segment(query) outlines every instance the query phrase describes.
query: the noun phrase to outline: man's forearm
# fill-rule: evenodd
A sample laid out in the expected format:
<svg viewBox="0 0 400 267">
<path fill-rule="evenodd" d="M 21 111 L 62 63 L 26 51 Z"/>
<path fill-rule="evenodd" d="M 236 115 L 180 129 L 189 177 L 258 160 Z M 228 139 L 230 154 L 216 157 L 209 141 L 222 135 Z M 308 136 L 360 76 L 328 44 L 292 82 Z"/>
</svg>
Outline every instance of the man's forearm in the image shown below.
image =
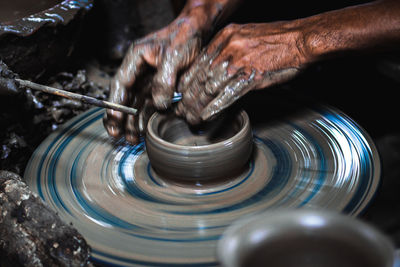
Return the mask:
<svg viewBox="0 0 400 267">
<path fill-rule="evenodd" d="M 389 1 L 378 1 L 324 13 L 296 21 L 304 31 L 304 52 L 315 60 L 334 54 L 349 51 L 357 51 L 387 48 L 399 46 L 400 42 L 400 1 L 395 0 Z"/>
</svg>

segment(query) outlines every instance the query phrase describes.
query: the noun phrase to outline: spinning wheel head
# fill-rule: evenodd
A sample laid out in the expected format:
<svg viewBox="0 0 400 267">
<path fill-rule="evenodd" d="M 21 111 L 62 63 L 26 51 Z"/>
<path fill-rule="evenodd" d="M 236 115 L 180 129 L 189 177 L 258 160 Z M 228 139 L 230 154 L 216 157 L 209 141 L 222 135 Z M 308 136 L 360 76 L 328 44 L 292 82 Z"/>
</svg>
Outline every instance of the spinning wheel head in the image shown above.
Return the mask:
<svg viewBox="0 0 400 267">
<path fill-rule="evenodd" d="M 250 115 L 253 133 L 251 140 L 252 153 L 243 170 L 239 174 L 207 182 L 186 183 L 166 178 L 155 171 L 148 142 L 129 147 L 123 140 L 116 142 L 110 139 L 103 125 L 104 110 L 95 107 L 65 124 L 52 134 L 37 148 L 25 171 L 25 179 L 30 188 L 55 210 L 64 221 L 71 222 L 85 238 L 92 248 L 93 262 L 114 266 L 158 266 L 217 265 L 216 252 L 217 243 L 227 226 L 241 217 L 273 209 L 291 208 L 295 209 L 318 208 L 329 211 L 336 211 L 355 216 L 364 210 L 373 198 L 380 182 L 380 160 L 376 149 L 370 137 L 355 123 L 343 113 L 329 108 L 308 109 L 274 123 L 258 121 Z M 179 137 L 183 137 L 178 127 L 167 127 Z M 160 134 L 172 143 L 177 142 L 165 132 Z"/>
</svg>

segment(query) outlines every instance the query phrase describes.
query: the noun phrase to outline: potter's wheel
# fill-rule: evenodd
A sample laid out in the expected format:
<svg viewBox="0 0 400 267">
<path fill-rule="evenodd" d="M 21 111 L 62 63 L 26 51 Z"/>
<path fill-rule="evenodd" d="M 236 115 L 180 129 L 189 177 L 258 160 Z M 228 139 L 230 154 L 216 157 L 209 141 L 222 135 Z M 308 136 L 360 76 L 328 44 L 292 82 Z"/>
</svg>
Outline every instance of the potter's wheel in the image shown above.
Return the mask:
<svg viewBox="0 0 400 267">
<path fill-rule="evenodd" d="M 199 184 L 183 185 L 162 179 L 151 169 L 143 143 L 136 146 L 128 146 L 110 141 L 102 125 L 103 110 L 95 108 L 75 118 L 47 138 L 34 153 L 26 169 L 25 178 L 30 187 L 40 195 L 64 220 L 73 224 L 93 248 L 93 258 L 95 262 L 119 266 L 142 265 L 148 266 L 195 265 L 216 265 L 216 244 L 221 234 L 230 223 L 244 215 L 274 208 L 320 208 L 339 211 L 355 216 L 365 209 L 377 189 L 380 178 L 380 164 L 376 149 L 368 135 L 356 124 L 344 114 L 328 108 L 306 110 L 301 113 L 275 124 L 253 123 L 255 138 L 254 155 L 246 171 L 239 176 L 213 184 Z"/>
</svg>

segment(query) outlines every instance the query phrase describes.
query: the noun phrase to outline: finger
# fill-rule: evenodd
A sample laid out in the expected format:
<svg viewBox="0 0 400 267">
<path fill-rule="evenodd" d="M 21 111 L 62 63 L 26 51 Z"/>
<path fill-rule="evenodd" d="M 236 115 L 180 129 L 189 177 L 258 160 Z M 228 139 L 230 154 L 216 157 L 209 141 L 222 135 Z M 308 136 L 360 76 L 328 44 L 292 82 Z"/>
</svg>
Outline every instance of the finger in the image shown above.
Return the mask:
<svg viewBox="0 0 400 267">
<path fill-rule="evenodd" d="M 140 141 L 140 137 L 144 135 L 146 131 L 147 127 L 147 123 L 150 116 L 154 113 L 155 109 L 153 104 L 151 98 L 147 98 L 145 99 L 141 98 L 136 100 L 140 106 L 140 112 L 136 115 L 127 115 L 126 123 L 125 128 L 125 138 L 128 142 L 132 144 L 136 144 Z"/>
<path fill-rule="evenodd" d="M 190 80 L 186 86 L 185 90 L 182 90 L 182 98 L 175 111 L 178 116 L 185 117 L 188 122 L 192 124 L 199 123 L 201 120 L 200 113 L 208 103 L 212 100 L 219 90 L 235 77 L 234 75 L 229 75 L 227 71 L 228 64 L 230 59 L 228 58 L 220 64 L 214 67 L 209 66 L 216 57 L 223 57 L 223 55 L 216 54 L 211 57 L 205 54 L 205 59 L 201 59 L 196 67 L 191 69 L 190 78 L 186 76 L 186 79 Z"/>
<path fill-rule="evenodd" d="M 184 116 L 184 106 L 180 101 L 174 108 L 174 113 L 177 115 L 175 116 L 182 117 Z"/>
<path fill-rule="evenodd" d="M 125 128 L 125 137 L 126 141 L 132 144 L 137 144 L 139 141 L 139 139 L 142 134 L 140 127 L 140 114 L 143 113 L 144 104 L 146 100 L 145 96 L 141 94 L 135 96 L 133 100 L 134 104 L 134 105 L 138 107 L 139 113 L 135 115 L 128 114 L 126 119 Z"/>
<path fill-rule="evenodd" d="M 209 77 L 206 82 L 204 88 L 205 93 L 209 95 L 213 95 L 217 94 L 219 89 L 223 88 L 232 78 L 233 77 L 232 75 L 228 75 L 227 68 L 229 63 L 228 59 L 221 64 L 218 64 L 220 65 L 214 67 L 212 72 L 210 72 Z"/>
<path fill-rule="evenodd" d="M 180 116 L 186 119 L 186 121 L 190 123 L 191 124 L 195 124 L 199 123 L 201 119 L 200 117 L 195 115 L 197 110 L 203 110 L 201 109 L 205 106 L 201 105 L 198 101 L 193 101 L 190 103 L 179 103 L 178 107 L 177 108 L 177 112 L 179 115 Z"/>
<path fill-rule="evenodd" d="M 229 82 L 219 94 L 216 98 L 211 101 L 203 110 L 200 114 L 201 119 L 205 121 L 210 119 L 231 105 L 237 100 L 245 94 L 252 89 L 252 82 L 254 78 L 254 73 L 247 79 L 242 77 L 236 78 Z"/>
<path fill-rule="evenodd" d="M 204 84 L 198 85 L 194 82 L 188 90 L 183 94 L 182 99 L 177 105 L 175 112 L 178 116 L 184 117 L 190 124 L 196 124 L 200 123 L 202 119 L 201 119 L 200 115 L 202 110 L 214 99 L 214 95 L 207 94 L 204 87 Z M 229 78 L 233 80 L 233 77 Z"/>
<path fill-rule="evenodd" d="M 206 81 L 211 81 L 215 80 L 217 76 L 226 77 L 219 74 L 223 73 L 226 74 L 225 70 L 231 58 L 223 56 L 221 52 L 226 42 L 218 41 L 218 44 L 216 44 L 210 48 L 211 45 L 205 49 L 204 49 L 202 53 L 191 66 L 189 70 L 182 75 L 181 79 L 178 86 L 178 92 L 184 93 L 193 83 L 206 83 Z M 216 62 L 222 62 L 217 65 L 213 63 Z M 210 91 L 213 90 L 209 87 L 210 88 L 206 91 Z M 209 70 L 212 69 L 212 71 Z"/>
<path fill-rule="evenodd" d="M 196 115 L 196 114 L 192 106 L 189 107 L 181 102 L 176 106 L 176 107 L 174 111 L 177 116 L 182 117 L 190 124 L 194 125 L 200 123 L 201 121 L 201 119 L 199 115 Z"/>
<path fill-rule="evenodd" d="M 202 110 L 212 101 L 213 97 L 205 93 L 204 90 L 201 90 L 196 98 L 196 101 L 193 101 L 191 105 L 188 107 L 186 107 L 186 111 L 184 111 L 185 116 L 184 117 L 186 118 L 187 122 L 193 125 L 198 124 L 202 121 L 202 119 L 200 115 Z"/>
<path fill-rule="evenodd" d="M 178 92 L 183 93 L 187 90 L 188 86 L 193 78 L 195 72 L 200 61 L 196 60 L 195 61 L 191 67 L 182 75 L 178 84 L 177 89 Z"/>
<path fill-rule="evenodd" d="M 141 50 L 138 49 L 133 46 L 131 46 L 124 59 L 124 60 L 117 73 L 111 82 L 111 86 L 109 100 L 111 102 L 123 105 L 127 105 L 129 100 L 129 95 L 126 88 L 132 86 L 138 74 L 139 70 L 144 63 Z M 119 138 L 123 135 L 124 131 L 124 124 L 126 117 L 123 113 L 115 110 L 107 109 L 106 114 L 103 120 L 104 125 L 109 135 L 115 138 Z"/>
<path fill-rule="evenodd" d="M 178 88 L 178 92 L 182 93 L 182 94 L 190 87 L 192 83 L 201 81 L 204 82 L 207 78 L 207 74 L 210 64 L 209 64 L 212 60 L 211 56 L 207 54 L 203 51 L 201 55 L 195 60 L 191 66 L 182 76 L 179 82 Z"/>
<path fill-rule="evenodd" d="M 235 101 L 254 88 L 262 88 L 271 86 L 280 83 L 285 82 L 291 79 L 299 73 L 299 69 L 295 68 L 288 68 L 282 70 L 271 72 L 266 73 L 263 78 L 260 82 L 254 82 L 255 73 L 254 70 L 248 79 L 240 78 L 236 79 L 228 84 L 220 94 L 211 102 L 207 106 L 201 113 L 201 118 L 204 120 L 208 120 L 235 102 Z"/>
<path fill-rule="evenodd" d="M 161 109 L 165 109 L 170 106 L 173 94 L 176 90 L 177 78 L 179 72 L 185 69 L 190 66 L 197 56 L 200 50 L 201 44 L 201 40 L 202 39 L 198 38 L 191 39 L 183 45 L 179 45 L 171 48 L 168 48 L 163 55 L 163 61 L 157 73 L 154 78 L 154 88 L 152 91 L 154 104 L 157 108 Z"/>
<path fill-rule="evenodd" d="M 223 49 L 229 43 L 230 39 L 232 33 L 235 29 L 234 25 L 231 25 L 218 32 L 215 37 L 211 40 L 210 44 L 204 49 L 200 55 L 192 65 L 188 71 L 183 75 L 179 83 L 178 88 L 179 92 L 183 93 L 192 81 L 194 77 L 199 76 L 199 73 L 203 72 L 206 73 L 208 68 L 213 65 L 214 61 L 218 61 L 218 57 Z"/>
<path fill-rule="evenodd" d="M 144 67 L 146 62 L 144 57 L 149 51 L 148 46 L 144 45 L 138 45 L 136 46 L 132 45 L 129 49 L 117 73 L 116 77 L 123 85 L 127 87 L 131 87 L 134 83 Z"/>
<path fill-rule="evenodd" d="M 162 110 L 168 108 L 171 104 L 176 85 L 176 77 L 178 73 L 179 63 L 177 62 L 178 58 L 173 58 L 170 54 L 164 58 L 160 68 L 154 77 L 152 85 L 152 95 L 155 107 Z"/>
<path fill-rule="evenodd" d="M 151 99 L 146 99 L 146 100 L 143 106 L 142 110 L 139 115 L 138 126 L 139 133 L 142 135 L 144 135 L 147 129 L 147 125 L 148 121 L 151 116 L 155 111 L 155 109 L 153 103 Z"/>
<path fill-rule="evenodd" d="M 115 110 L 107 109 L 105 116 L 103 120 L 104 125 L 109 135 L 115 138 L 120 138 L 124 132 L 123 127 L 125 118 L 124 113 Z M 111 87 L 109 100 L 112 102 L 117 103 L 125 106 L 128 102 L 128 93 L 125 88 L 119 80 L 113 79 L 111 82 Z"/>
<path fill-rule="evenodd" d="M 201 119 L 200 116 L 197 115 L 191 112 L 187 112 L 185 115 L 186 119 L 187 122 L 192 125 L 196 125 L 200 123 L 201 123 Z"/>
<path fill-rule="evenodd" d="M 137 132 L 137 127 L 135 127 L 136 122 L 136 118 L 134 115 L 130 114 L 128 114 L 127 117 L 125 129 L 125 140 L 129 143 L 133 145 L 139 143 L 139 138 L 140 136 L 138 130 Z"/>
<path fill-rule="evenodd" d="M 176 110 L 176 113 L 186 118 L 189 123 L 197 123 L 202 120 L 201 113 L 206 105 L 228 84 L 236 82 L 234 80 L 246 81 L 243 79 L 236 78 L 240 76 L 245 76 L 245 73 L 240 69 L 234 72 L 234 74 L 229 74 L 227 70 L 231 58 L 222 54 L 219 54 L 213 57 L 213 61 L 216 58 L 221 59 L 226 58 L 221 63 L 215 66 L 209 66 L 212 64 L 212 60 L 207 62 L 203 60 L 203 64 L 207 64 L 206 68 L 200 65 L 199 70 L 193 76 L 186 89 L 183 93 L 183 100 Z M 205 78 L 202 71 L 202 70 L 206 70 L 207 74 Z M 248 80 L 253 79 L 254 75 L 253 73 Z"/>
<path fill-rule="evenodd" d="M 121 126 L 122 122 L 120 123 L 117 119 L 113 117 L 115 115 L 111 113 L 112 114 L 106 114 L 103 118 L 103 124 L 109 136 L 110 136 L 117 139 L 121 138 L 123 133 L 123 129 Z"/>
<path fill-rule="evenodd" d="M 187 109 L 194 106 L 197 102 L 199 93 L 201 89 L 199 84 L 196 79 L 196 81 L 193 82 L 190 87 L 188 87 L 182 95 L 181 101 L 176 105 L 179 107 L 183 107 L 185 112 Z"/>
</svg>

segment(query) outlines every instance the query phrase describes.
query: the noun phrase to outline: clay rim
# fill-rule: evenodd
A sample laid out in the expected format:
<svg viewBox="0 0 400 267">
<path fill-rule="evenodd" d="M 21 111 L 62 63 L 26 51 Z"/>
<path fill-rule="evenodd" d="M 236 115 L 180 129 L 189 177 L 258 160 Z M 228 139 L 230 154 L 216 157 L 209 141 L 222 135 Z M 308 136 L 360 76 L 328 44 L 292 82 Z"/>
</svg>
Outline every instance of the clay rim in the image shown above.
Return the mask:
<svg viewBox="0 0 400 267">
<path fill-rule="evenodd" d="M 12 34 L 20 36 L 26 36 L 30 35 L 34 33 L 40 28 L 45 25 L 51 25 L 55 26 L 61 23 L 65 25 L 71 21 L 77 14 L 81 10 L 85 10 L 87 11 L 91 9 L 93 5 L 93 0 L 64 0 L 50 8 L 30 15 L 28 16 L 10 21 L 0 23 L 0 36 L 4 34 Z"/>
<path fill-rule="evenodd" d="M 154 129 L 159 126 L 154 124 L 155 119 L 159 116 L 165 116 L 165 115 L 155 112 L 151 117 L 148 122 L 147 129 L 147 134 L 154 140 L 153 142 L 166 149 L 170 150 L 174 152 L 179 151 L 200 151 L 198 152 L 214 151 L 226 148 L 235 144 L 242 142 L 248 135 L 248 131 L 251 131 L 250 126 L 250 121 L 247 113 L 242 109 L 238 114 L 235 120 L 240 119 L 241 129 L 233 136 L 223 141 L 218 142 L 213 144 L 197 146 L 191 146 L 179 145 L 163 140 L 159 135 L 155 133 Z"/>
<path fill-rule="evenodd" d="M 217 257 L 222 266 L 239 266 L 243 255 L 254 249 L 253 244 L 248 242 L 250 236 L 253 232 L 268 230 L 270 236 L 277 233 L 283 236 L 282 231 L 295 229 L 301 235 L 306 235 L 309 230 L 320 228 L 322 226 L 306 225 L 303 218 L 316 218 L 324 223 L 322 227 L 326 229 L 325 231 L 331 231 L 336 227 L 344 227 L 351 230 L 355 234 L 361 235 L 363 239 L 372 241 L 373 240 L 380 244 L 381 250 L 388 257 L 394 256 L 397 251 L 394 246 L 394 243 L 382 232 L 377 229 L 370 224 L 346 215 L 332 211 L 323 210 L 319 208 L 313 209 L 290 209 L 277 209 L 263 212 L 258 214 L 254 214 L 241 217 L 235 221 L 225 229 L 217 243 L 216 252 Z M 277 226 L 280 220 L 282 225 Z M 244 243 L 248 247 L 243 247 Z M 274 229 L 279 227 L 279 230 Z"/>
</svg>

